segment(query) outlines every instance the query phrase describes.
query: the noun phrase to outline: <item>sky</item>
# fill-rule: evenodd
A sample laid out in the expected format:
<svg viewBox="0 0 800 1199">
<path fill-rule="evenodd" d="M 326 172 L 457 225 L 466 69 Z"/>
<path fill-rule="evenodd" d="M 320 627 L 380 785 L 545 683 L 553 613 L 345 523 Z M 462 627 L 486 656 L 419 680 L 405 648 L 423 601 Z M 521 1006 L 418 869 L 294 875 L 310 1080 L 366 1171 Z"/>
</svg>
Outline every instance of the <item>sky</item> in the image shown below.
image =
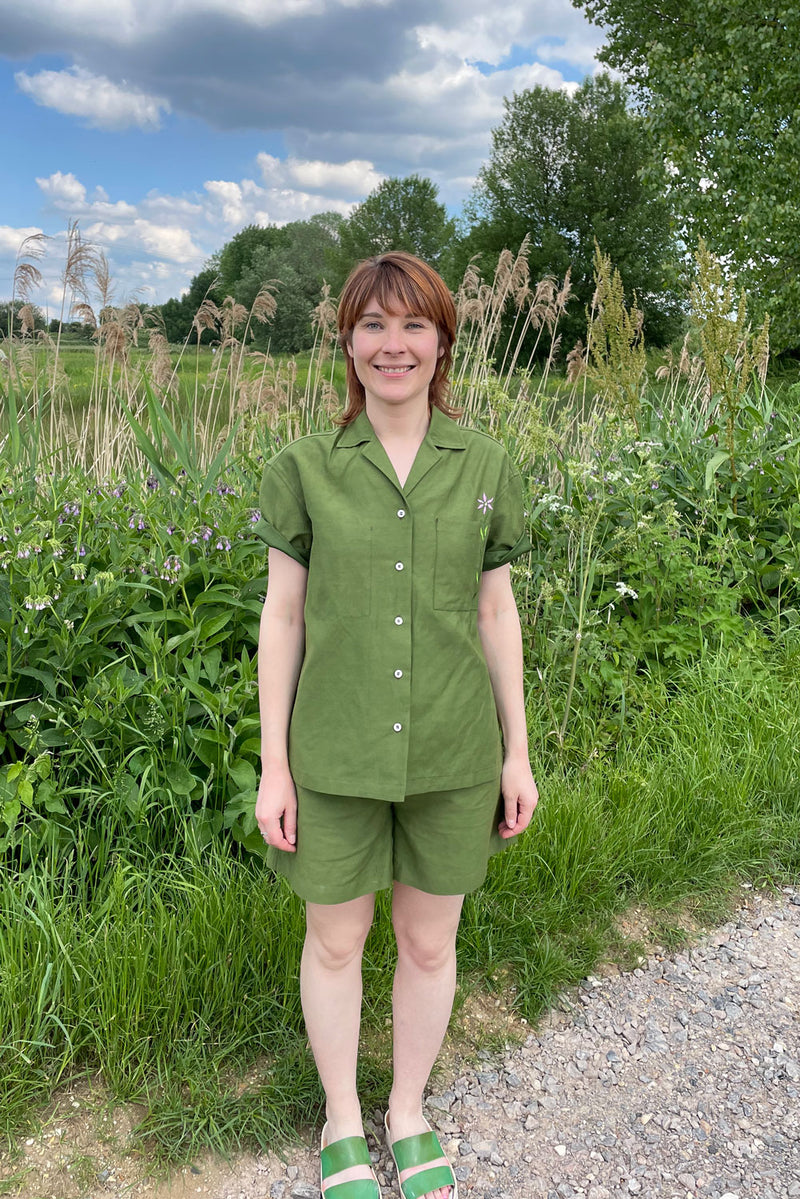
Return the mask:
<svg viewBox="0 0 800 1199">
<path fill-rule="evenodd" d="M 208 258 L 246 224 L 281 224 L 331 209 L 346 215 L 385 178 L 419 173 L 432 179 L 449 211 L 457 214 L 491 148 L 491 130 L 503 117 L 503 98 L 537 84 L 568 89 L 596 71 L 601 35 L 568 0 L 261 0 L 27 0 L 0 0 L 0 298 L 9 298 L 19 244 L 33 232 L 47 234 L 43 287 L 32 297 L 52 316 L 59 312 L 66 224 L 77 219 L 82 236 L 104 251 L 110 264 L 115 304 L 135 299 L 155 304 L 181 293 Z"/>
</svg>

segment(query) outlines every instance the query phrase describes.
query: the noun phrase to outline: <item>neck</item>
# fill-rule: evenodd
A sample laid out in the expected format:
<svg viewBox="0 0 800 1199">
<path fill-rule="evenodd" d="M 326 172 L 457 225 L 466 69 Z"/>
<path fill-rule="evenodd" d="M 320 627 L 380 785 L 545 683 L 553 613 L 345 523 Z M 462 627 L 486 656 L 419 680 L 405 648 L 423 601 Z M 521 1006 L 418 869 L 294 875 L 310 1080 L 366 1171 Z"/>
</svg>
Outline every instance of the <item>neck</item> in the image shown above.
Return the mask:
<svg viewBox="0 0 800 1199">
<path fill-rule="evenodd" d="M 430 410 L 426 397 L 412 405 L 402 405 L 395 408 L 372 404 L 368 396 L 365 407 L 367 416 L 380 441 L 403 441 L 420 443 L 427 432 L 430 421 Z"/>
</svg>

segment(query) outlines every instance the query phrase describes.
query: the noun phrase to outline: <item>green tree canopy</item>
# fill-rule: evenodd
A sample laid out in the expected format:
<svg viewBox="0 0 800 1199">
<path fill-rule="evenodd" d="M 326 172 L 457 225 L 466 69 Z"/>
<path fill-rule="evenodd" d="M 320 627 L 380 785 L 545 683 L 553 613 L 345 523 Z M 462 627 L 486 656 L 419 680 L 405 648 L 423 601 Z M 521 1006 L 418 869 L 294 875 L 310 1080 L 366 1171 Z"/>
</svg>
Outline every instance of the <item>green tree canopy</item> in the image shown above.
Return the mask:
<svg viewBox="0 0 800 1199">
<path fill-rule="evenodd" d="M 328 275 L 327 255 L 335 249 L 342 219 L 337 213 L 327 212 L 312 216 L 309 220 L 289 223 L 281 228 L 281 240 L 271 247 L 263 245 L 254 250 L 248 267 L 234 286 L 232 293 L 239 302 L 249 307 L 262 286 L 269 284 L 277 305 L 275 316 L 268 326 L 256 330 L 256 342 L 270 345 L 274 351 L 292 353 L 309 348 L 313 340 L 311 313 L 320 300 L 322 287 Z"/>
<path fill-rule="evenodd" d="M 648 0 L 573 0 L 607 35 L 600 57 L 636 84 L 647 114 L 647 122 L 672 168 L 670 185 L 686 224 L 687 241 L 702 235 L 717 255 L 727 257 L 752 296 L 755 308 L 771 310 L 773 344 L 781 349 L 800 344 L 800 16 L 800 6 L 787 0 L 666 0 L 655 6 Z"/>
<path fill-rule="evenodd" d="M 566 339 L 575 341 L 585 333 L 585 311 L 594 291 L 593 260 L 595 241 L 610 256 L 629 290 L 636 289 L 651 341 L 666 341 L 677 331 L 677 251 L 672 237 L 670 206 L 665 198 L 666 180 L 659 172 L 642 119 L 628 109 L 625 87 L 607 75 L 587 79 L 573 95 L 538 86 L 506 98 L 504 119 L 492 134 L 492 150 L 467 204 L 464 217 L 472 225 L 453 255 L 450 274 L 458 274 L 472 255 L 481 253 L 480 266 L 485 275 L 492 269 L 504 247 L 517 252 L 526 234 L 531 234 L 530 267 L 533 280 L 550 273 L 561 280 L 569 267 L 575 298 L 564 326 Z"/>
<path fill-rule="evenodd" d="M 436 266 L 444 250 L 455 234 L 455 222 L 449 218 L 445 207 L 438 199 L 438 189 L 432 180 L 413 174 L 404 178 L 391 177 L 385 180 L 358 206 L 341 226 L 337 249 L 330 254 L 335 286 L 339 286 L 356 263 L 366 258 L 392 250 L 405 250 Z"/>
</svg>

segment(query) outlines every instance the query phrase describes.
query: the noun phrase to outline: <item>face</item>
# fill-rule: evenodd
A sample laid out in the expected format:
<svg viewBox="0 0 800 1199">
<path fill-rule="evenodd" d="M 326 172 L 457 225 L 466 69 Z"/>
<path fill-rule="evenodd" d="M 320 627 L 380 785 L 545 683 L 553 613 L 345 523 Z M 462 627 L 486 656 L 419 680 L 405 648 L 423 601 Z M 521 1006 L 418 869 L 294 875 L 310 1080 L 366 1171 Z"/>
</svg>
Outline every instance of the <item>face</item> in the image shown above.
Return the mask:
<svg viewBox="0 0 800 1199">
<path fill-rule="evenodd" d="M 356 323 L 347 347 L 357 375 L 365 390 L 368 403 L 395 406 L 428 399 L 428 389 L 442 350 L 436 325 L 428 318 L 405 312 L 400 307 L 387 312 L 372 298 Z"/>
</svg>

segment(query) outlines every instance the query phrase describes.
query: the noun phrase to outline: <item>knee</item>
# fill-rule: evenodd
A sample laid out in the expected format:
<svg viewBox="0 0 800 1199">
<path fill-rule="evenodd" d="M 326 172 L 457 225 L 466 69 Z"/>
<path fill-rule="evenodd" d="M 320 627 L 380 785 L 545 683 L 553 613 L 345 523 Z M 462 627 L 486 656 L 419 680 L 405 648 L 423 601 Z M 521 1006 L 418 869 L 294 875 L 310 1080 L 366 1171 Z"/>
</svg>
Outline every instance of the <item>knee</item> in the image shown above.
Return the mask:
<svg viewBox="0 0 800 1199">
<path fill-rule="evenodd" d="M 399 959 L 408 961 L 420 971 L 434 973 L 451 964 L 455 956 L 456 928 L 432 929 L 417 925 L 406 924 L 396 920 L 394 928 L 397 944 Z"/>
<path fill-rule="evenodd" d="M 311 954 L 324 969 L 334 971 L 344 970 L 355 961 L 360 961 L 370 924 L 356 924 L 328 925 L 321 927 L 309 922 L 307 926 L 305 944 L 305 952 Z"/>
</svg>

